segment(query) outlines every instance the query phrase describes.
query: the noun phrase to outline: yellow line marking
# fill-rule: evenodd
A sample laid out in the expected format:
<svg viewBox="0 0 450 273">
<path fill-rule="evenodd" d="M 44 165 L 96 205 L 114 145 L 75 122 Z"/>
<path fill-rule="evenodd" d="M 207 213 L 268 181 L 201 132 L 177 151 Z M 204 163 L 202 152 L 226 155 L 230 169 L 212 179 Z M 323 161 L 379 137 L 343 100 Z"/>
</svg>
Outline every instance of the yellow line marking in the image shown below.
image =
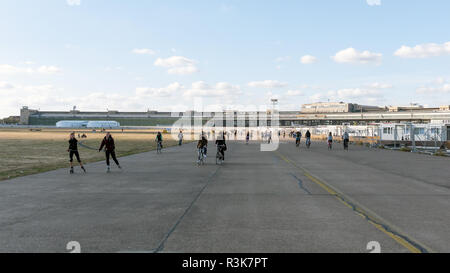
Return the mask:
<svg viewBox="0 0 450 273">
<path fill-rule="evenodd" d="M 350 209 L 354 210 L 356 214 L 366 219 L 367 221 L 401 245 L 413 253 L 422 253 L 422 251 L 418 248 L 403 238 L 387 230 L 385 226 L 388 226 L 389 229 L 393 230 L 392 225 L 388 224 L 387 221 L 383 220 L 378 216 L 373 213 L 369 213 L 369 209 L 362 209 L 360 205 L 356 202 L 352 200 L 353 205 L 349 204 L 351 203 L 346 200 L 351 200 L 351 199 L 344 194 L 334 189 L 329 185 L 310 174 L 307 170 L 297 165 L 291 160 L 286 157 L 277 151 L 278 156 L 282 159 L 287 163 L 302 171 L 305 176 L 333 196 Z M 403 236 L 408 238 L 416 244 L 422 248 L 429 252 L 434 252 L 429 248 L 405 235 L 396 228 L 395 232 Z M 383 224 L 376 223 L 381 221 Z"/>
</svg>

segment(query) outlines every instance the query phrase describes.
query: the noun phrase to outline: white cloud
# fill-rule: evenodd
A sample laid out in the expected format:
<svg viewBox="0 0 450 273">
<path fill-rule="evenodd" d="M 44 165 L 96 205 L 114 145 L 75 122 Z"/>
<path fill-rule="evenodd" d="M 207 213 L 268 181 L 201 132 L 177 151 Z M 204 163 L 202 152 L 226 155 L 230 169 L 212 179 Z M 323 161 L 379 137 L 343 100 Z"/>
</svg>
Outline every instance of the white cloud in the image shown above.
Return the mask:
<svg viewBox="0 0 450 273">
<path fill-rule="evenodd" d="M 66 0 L 67 4 L 71 6 L 80 6 L 81 4 L 81 0 Z"/>
<path fill-rule="evenodd" d="M 37 70 L 38 73 L 45 74 L 55 74 L 60 72 L 61 70 L 61 69 L 55 66 L 40 66 Z"/>
<path fill-rule="evenodd" d="M 0 82 L 0 93 L 2 97 L 0 100 L 0 117 L 8 116 L 19 112 L 20 107 L 26 105 L 33 109 L 39 109 L 37 108 L 52 110 L 71 109 L 74 104 L 80 109 L 89 110 L 94 110 L 115 109 L 124 111 L 140 109 L 143 110 L 147 109 L 151 103 L 158 103 L 157 99 L 161 97 L 166 97 L 179 91 L 183 88 L 180 83 L 174 83 L 162 88 L 137 88 L 133 94 L 122 94 L 107 92 L 91 92 L 86 95 L 64 95 L 64 89 L 49 85 L 25 86 L 9 84 Z"/>
<path fill-rule="evenodd" d="M 423 58 L 434 57 L 439 56 L 450 55 L 450 42 L 447 42 L 443 44 L 428 43 L 428 44 L 417 45 L 413 47 L 406 46 L 404 45 L 394 53 L 395 56 L 403 58 Z"/>
<path fill-rule="evenodd" d="M 330 91 L 329 90 L 328 95 L 333 96 L 344 99 L 349 98 L 356 98 L 367 97 L 380 96 L 381 92 L 378 90 L 365 89 L 355 88 L 349 88 L 347 89 L 342 89 L 335 91 Z"/>
<path fill-rule="evenodd" d="M 239 86 L 224 82 L 220 82 L 212 86 L 203 81 L 193 82 L 190 89 L 189 89 L 184 92 L 184 96 L 189 97 L 227 97 L 227 98 L 235 96 L 242 94 L 242 92 Z"/>
<path fill-rule="evenodd" d="M 275 80 L 266 80 L 264 81 L 256 81 L 250 82 L 249 81 L 248 86 L 252 87 L 265 88 L 277 88 L 286 87 L 288 84 L 284 82 L 280 82 Z"/>
<path fill-rule="evenodd" d="M 0 82 L 0 89 L 5 89 L 3 90 L 9 89 L 13 89 L 14 87 L 15 86 L 11 84 L 6 82 Z"/>
<path fill-rule="evenodd" d="M 317 62 L 317 58 L 313 56 L 309 55 L 304 55 L 306 56 L 301 57 L 300 62 L 303 64 L 312 64 Z"/>
<path fill-rule="evenodd" d="M 373 53 L 369 51 L 366 51 L 360 52 L 353 48 L 350 48 L 343 50 L 336 53 L 336 55 L 331 57 L 335 62 L 340 63 L 361 63 L 359 64 L 375 63 L 377 64 L 381 63 L 382 58 L 382 54 L 380 53 Z"/>
<path fill-rule="evenodd" d="M 137 48 L 132 50 L 132 53 L 142 55 L 154 55 L 157 53 L 154 50 L 145 48 L 137 49 Z"/>
<path fill-rule="evenodd" d="M 34 72 L 35 71 L 31 68 L 24 68 L 6 64 L 1 64 L 0 67 L 0 74 L 19 74 L 28 73 L 30 74 Z"/>
<path fill-rule="evenodd" d="M 417 93 L 424 94 L 435 94 L 446 93 L 450 93 L 450 84 L 448 83 L 438 87 L 421 87 L 417 89 Z"/>
<path fill-rule="evenodd" d="M 171 84 L 166 87 L 162 88 L 141 87 L 136 88 L 136 95 L 140 97 L 148 97 L 146 96 L 155 97 L 167 97 L 173 95 L 184 88 L 180 83 L 176 82 Z"/>
<path fill-rule="evenodd" d="M 376 82 L 374 83 L 373 83 L 366 85 L 367 87 L 375 89 L 388 89 L 394 87 L 390 84 Z"/>
<path fill-rule="evenodd" d="M 445 79 L 441 77 L 439 77 L 431 84 L 426 85 L 419 87 L 416 91 L 417 93 L 422 94 L 434 95 L 445 94 L 450 93 L 450 82 Z"/>
<path fill-rule="evenodd" d="M 192 74 L 198 72 L 198 68 L 196 66 L 197 61 L 181 56 L 173 56 L 165 59 L 161 58 L 158 58 L 154 63 L 155 66 L 163 67 L 168 68 L 168 73 L 170 74 L 174 74 L 183 75 Z"/>
<path fill-rule="evenodd" d="M 286 92 L 286 96 L 304 96 L 304 92 L 301 90 L 289 90 Z"/>
<path fill-rule="evenodd" d="M 196 66 L 191 66 L 193 65 L 189 66 L 176 67 L 168 69 L 168 73 L 170 74 L 181 75 L 187 75 L 192 74 L 198 72 L 198 70 Z"/>
<path fill-rule="evenodd" d="M 159 58 L 157 59 L 154 64 L 155 66 L 170 67 L 188 66 L 193 65 L 196 63 L 194 60 L 181 56 L 173 56 L 165 59 L 161 58 Z"/>
<path fill-rule="evenodd" d="M 380 6 L 381 4 L 381 0 L 366 0 L 367 4 L 371 6 Z"/>
<path fill-rule="evenodd" d="M 386 85 L 375 84 L 371 87 L 363 88 L 346 88 L 335 90 L 331 90 L 327 92 L 323 93 L 317 93 L 310 96 L 310 100 L 314 102 L 323 101 L 341 101 L 352 102 L 375 103 L 379 103 L 384 97 L 384 93 L 381 89 L 391 88 Z"/>
<path fill-rule="evenodd" d="M 0 74 L 14 75 L 15 74 L 55 74 L 61 72 L 61 68 L 54 66 L 41 66 L 36 68 L 26 67 L 20 67 L 6 64 L 2 64 L 1 66 L 0 64 Z"/>
</svg>

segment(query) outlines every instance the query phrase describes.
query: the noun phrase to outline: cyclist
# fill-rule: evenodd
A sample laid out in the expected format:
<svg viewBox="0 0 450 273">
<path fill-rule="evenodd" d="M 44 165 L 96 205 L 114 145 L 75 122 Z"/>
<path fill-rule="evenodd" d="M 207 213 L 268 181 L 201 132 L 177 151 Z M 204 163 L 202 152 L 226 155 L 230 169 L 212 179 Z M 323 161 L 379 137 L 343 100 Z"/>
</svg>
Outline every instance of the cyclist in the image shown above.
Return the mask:
<svg viewBox="0 0 450 273">
<path fill-rule="evenodd" d="M 223 133 L 217 138 L 215 143 L 219 152 L 221 153 L 223 161 L 224 159 L 224 153 L 226 150 L 225 133 Z"/>
<path fill-rule="evenodd" d="M 300 145 L 301 141 L 302 134 L 301 131 L 298 131 L 296 134 L 296 146 L 298 147 Z"/>
<path fill-rule="evenodd" d="M 306 139 L 306 145 L 309 147 L 311 143 L 311 134 L 309 130 L 308 129 L 305 135 Z"/>
<path fill-rule="evenodd" d="M 99 149 L 99 153 L 101 151 L 104 146 L 105 148 L 105 152 L 107 168 L 107 172 L 110 172 L 110 156 L 111 156 L 114 162 L 115 162 L 119 169 L 122 169 L 116 157 L 115 150 L 115 145 L 114 140 L 109 132 L 107 132 L 106 135 L 102 141 Z"/>
<path fill-rule="evenodd" d="M 197 148 L 199 152 L 199 157 L 198 162 L 200 162 L 200 153 L 203 153 L 205 159 L 207 156 L 207 149 L 208 141 L 205 136 L 206 135 L 202 134 L 200 139 L 199 140 L 197 144 Z"/>
<path fill-rule="evenodd" d="M 75 155 L 77 160 L 80 165 L 81 169 L 85 172 L 86 172 L 86 170 L 83 165 L 80 158 L 77 145 L 78 141 L 75 137 L 75 133 L 73 131 L 70 135 L 69 143 L 69 147 L 67 151 L 69 152 L 70 166 L 70 173 L 72 174 L 74 173 L 73 164 L 73 156 Z"/>
<path fill-rule="evenodd" d="M 158 146 L 159 144 L 162 150 L 163 144 L 162 146 L 163 138 L 161 132 L 158 132 L 155 140 L 157 143 Z"/>
<path fill-rule="evenodd" d="M 328 145 L 328 149 L 330 150 L 332 149 L 332 145 L 333 139 L 332 134 L 330 131 L 329 134 L 327 138 Z"/>
<path fill-rule="evenodd" d="M 344 146 L 344 150 L 348 150 L 349 136 L 348 132 L 346 131 L 345 131 L 342 137 Z"/>
</svg>

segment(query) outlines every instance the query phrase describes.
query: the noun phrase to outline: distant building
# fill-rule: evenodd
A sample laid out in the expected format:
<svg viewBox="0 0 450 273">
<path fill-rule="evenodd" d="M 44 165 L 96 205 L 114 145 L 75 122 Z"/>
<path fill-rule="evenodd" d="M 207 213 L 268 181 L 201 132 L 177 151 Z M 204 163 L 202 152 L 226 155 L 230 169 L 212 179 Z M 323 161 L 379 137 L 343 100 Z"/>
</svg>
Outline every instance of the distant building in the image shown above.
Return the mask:
<svg viewBox="0 0 450 273">
<path fill-rule="evenodd" d="M 56 127 L 61 128 L 116 128 L 120 127 L 120 123 L 116 121 L 88 121 L 68 120 L 61 120 L 63 121 L 59 121 L 56 123 Z"/>
<path fill-rule="evenodd" d="M 161 112 L 157 111 L 133 112 L 123 112 L 114 110 L 93 112 L 76 110 L 64 111 L 48 111 L 32 110 L 25 106 L 21 110 L 20 123 L 24 125 L 31 125 L 54 126 L 58 122 L 79 121 L 72 126 L 92 126 L 82 122 L 98 122 L 93 127 L 103 127 L 108 128 L 112 125 L 108 122 L 117 122 L 118 126 L 161 126 L 170 127 L 182 117 L 187 127 L 190 122 L 193 126 L 198 119 L 209 126 L 219 126 L 225 125 L 238 127 L 271 126 L 270 111 L 252 111 L 248 112 L 238 111 L 206 112 L 189 111 L 183 112 Z M 394 107 L 384 107 L 361 105 L 353 103 L 337 102 L 321 102 L 323 103 L 304 104 L 301 111 L 279 111 L 279 126 L 305 126 L 350 124 L 354 125 L 385 122 L 398 123 L 404 122 L 423 123 L 429 123 L 435 120 L 450 120 L 450 106 L 442 106 L 438 108 L 428 108 L 417 105 Z M 101 122 L 106 122 L 103 126 Z"/>
<path fill-rule="evenodd" d="M 338 102 L 317 102 L 319 103 L 306 104 L 302 105 L 302 113 L 343 113 L 362 112 L 377 111 L 381 111 L 385 109 L 377 106 L 372 106 L 360 105 L 352 103 Z"/>
<path fill-rule="evenodd" d="M 440 106 L 439 109 L 441 111 L 450 111 L 450 105 L 442 105 L 444 106 Z"/>
<path fill-rule="evenodd" d="M 429 110 L 431 109 L 435 110 L 439 110 L 439 108 L 425 108 L 421 105 L 417 104 L 411 104 L 408 106 L 388 106 L 388 111 L 391 112 L 411 111 Z"/>
</svg>

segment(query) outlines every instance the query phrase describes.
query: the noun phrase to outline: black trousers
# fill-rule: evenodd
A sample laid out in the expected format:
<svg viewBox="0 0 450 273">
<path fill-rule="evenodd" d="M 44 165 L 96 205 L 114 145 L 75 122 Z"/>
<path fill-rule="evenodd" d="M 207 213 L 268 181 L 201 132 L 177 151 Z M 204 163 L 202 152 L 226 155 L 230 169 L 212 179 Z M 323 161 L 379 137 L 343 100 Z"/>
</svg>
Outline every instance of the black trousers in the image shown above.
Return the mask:
<svg viewBox="0 0 450 273">
<path fill-rule="evenodd" d="M 119 165 L 119 163 L 116 157 L 115 151 L 113 149 L 112 151 L 106 150 L 105 152 L 106 158 L 106 162 L 107 166 L 110 166 L 110 156 L 111 156 L 113 160 L 116 164 L 117 165 Z"/>
<path fill-rule="evenodd" d="M 78 162 L 82 162 L 81 161 L 78 151 L 72 151 L 72 149 L 69 153 L 70 162 L 73 162 L 73 156 L 75 155 L 77 159 Z"/>
</svg>

